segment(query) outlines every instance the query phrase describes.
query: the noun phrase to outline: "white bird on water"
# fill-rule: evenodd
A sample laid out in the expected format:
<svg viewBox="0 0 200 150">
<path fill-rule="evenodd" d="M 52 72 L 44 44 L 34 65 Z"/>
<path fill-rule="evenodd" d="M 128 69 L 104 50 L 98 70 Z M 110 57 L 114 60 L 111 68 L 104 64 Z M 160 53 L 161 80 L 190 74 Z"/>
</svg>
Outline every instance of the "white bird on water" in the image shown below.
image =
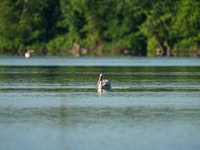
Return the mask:
<svg viewBox="0 0 200 150">
<path fill-rule="evenodd" d="M 111 88 L 111 84 L 109 80 L 103 79 L 103 74 L 100 74 L 99 81 L 98 79 L 97 85 L 98 89 L 105 89 L 110 90 Z"/>
<path fill-rule="evenodd" d="M 25 58 L 29 58 L 30 56 L 30 51 L 28 50 L 25 54 Z"/>
</svg>

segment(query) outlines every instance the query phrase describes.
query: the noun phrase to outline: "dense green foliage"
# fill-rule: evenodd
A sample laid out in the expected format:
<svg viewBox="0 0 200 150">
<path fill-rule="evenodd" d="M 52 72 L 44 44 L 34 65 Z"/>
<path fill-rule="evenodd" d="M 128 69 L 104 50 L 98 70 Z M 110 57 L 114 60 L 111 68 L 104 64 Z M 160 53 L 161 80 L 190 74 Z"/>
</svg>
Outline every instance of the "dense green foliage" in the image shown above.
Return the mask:
<svg viewBox="0 0 200 150">
<path fill-rule="evenodd" d="M 157 50 L 159 55 L 165 55 L 169 56 L 176 51 L 198 51 L 200 40 L 200 0 L 112 0 L 32 0 L 0 0 L 0 50 L 4 52 L 14 52 L 21 54 L 30 49 L 40 52 L 46 50 L 47 50 L 49 54 L 57 54 L 58 52 L 66 54 L 77 50 L 77 45 L 87 50 L 87 54 L 92 53 L 96 55 L 123 53 L 141 55 L 146 55 L 146 52 L 153 50 Z"/>
</svg>

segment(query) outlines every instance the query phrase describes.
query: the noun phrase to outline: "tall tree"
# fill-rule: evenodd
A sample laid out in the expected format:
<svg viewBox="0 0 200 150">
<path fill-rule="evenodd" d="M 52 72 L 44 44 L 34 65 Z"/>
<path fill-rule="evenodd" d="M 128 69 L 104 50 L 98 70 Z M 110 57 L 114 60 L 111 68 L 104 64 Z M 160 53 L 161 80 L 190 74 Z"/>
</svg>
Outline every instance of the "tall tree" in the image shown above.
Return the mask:
<svg viewBox="0 0 200 150">
<path fill-rule="evenodd" d="M 149 37 L 149 42 L 154 42 L 150 40 L 150 39 L 154 39 L 157 43 L 161 51 L 161 55 L 164 54 L 165 54 L 168 56 L 172 55 L 171 54 L 171 48 L 172 48 L 170 40 L 171 40 L 170 34 L 171 30 L 171 19 L 176 12 L 176 11 L 174 8 L 176 4 L 176 1 L 168 0 L 169 1 L 153 0 L 147 0 L 145 5 L 147 9 L 144 10 L 145 13 L 147 17 L 146 21 L 145 21 L 141 27 L 141 31 L 148 37 Z M 154 47 L 155 49 L 157 48 L 155 47 Z"/>
<path fill-rule="evenodd" d="M 21 0 L 1 0 L 0 3 L 1 7 L 0 8 L 0 46 L 1 49 L 5 48 L 6 49 L 16 49 L 20 46 L 20 42 L 21 42 L 18 36 L 20 32 L 20 27 L 18 26 L 18 22 L 19 23 L 23 7 L 23 1 Z"/>
<path fill-rule="evenodd" d="M 56 31 L 55 25 L 59 18 L 60 13 L 59 10 L 59 2 L 50 0 L 42 0 L 44 1 L 38 0 L 2 0 L 0 3 L 1 7 L 0 8 L 0 21 L 1 19 L 0 28 L 0 41 L 7 41 L 5 42 L 1 42 L 0 46 L 1 48 L 5 47 L 7 48 L 24 49 L 28 47 L 38 49 L 45 46 L 45 43 L 49 40 L 53 38 Z"/>
<path fill-rule="evenodd" d="M 184 0 L 182 0 L 177 3 L 177 10 L 178 10 L 174 18 L 173 19 L 173 30 L 177 32 L 174 33 L 177 39 L 178 39 L 176 45 L 175 43 L 175 48 L 177 49 L 179 48 L 187 50 L 190 49 L 195 49 L 195 45 L 196 47 L 197 52 L 199 51 L 200 39 L 200 1 L 196 0 L 190 1 Z"/>
</svg>

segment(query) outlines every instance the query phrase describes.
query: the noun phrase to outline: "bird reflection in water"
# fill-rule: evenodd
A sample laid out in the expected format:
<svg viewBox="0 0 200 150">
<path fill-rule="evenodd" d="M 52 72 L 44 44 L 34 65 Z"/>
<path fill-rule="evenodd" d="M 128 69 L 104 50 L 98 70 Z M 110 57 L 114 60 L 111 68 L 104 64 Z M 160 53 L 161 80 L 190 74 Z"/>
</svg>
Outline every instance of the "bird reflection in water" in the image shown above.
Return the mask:
<svg viewBox="0 0 200 150">
<path fill-rule="evenodd" d="M 98 87 L 97 91 L 100 97 L 108 92 L 112 91 L 110 90 L 112 89 L 99 89 Z"/>
</svg>

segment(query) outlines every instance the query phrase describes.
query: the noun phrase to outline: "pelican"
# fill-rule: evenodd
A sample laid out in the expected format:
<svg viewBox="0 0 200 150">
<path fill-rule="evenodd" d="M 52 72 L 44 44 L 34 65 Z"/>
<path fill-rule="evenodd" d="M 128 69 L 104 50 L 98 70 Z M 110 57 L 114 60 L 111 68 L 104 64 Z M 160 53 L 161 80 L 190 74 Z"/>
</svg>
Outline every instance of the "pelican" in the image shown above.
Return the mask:
<svg viewBox="0 0 200 150">
<path fill-rule="evenodd" d="M 25 54 L 25 58 L 29 58 L 30 56 L 30 51 L 28 50 Z"/>
<path fill-rule="evenodd" d="M 98 79 L 97 85 L 98 89 L 107 89 L 107 90 L 111 89 L 111 84 L 109 80 L 103 79 L 103 74 L 100 74 L 99 81 Z"/>
</svg>

